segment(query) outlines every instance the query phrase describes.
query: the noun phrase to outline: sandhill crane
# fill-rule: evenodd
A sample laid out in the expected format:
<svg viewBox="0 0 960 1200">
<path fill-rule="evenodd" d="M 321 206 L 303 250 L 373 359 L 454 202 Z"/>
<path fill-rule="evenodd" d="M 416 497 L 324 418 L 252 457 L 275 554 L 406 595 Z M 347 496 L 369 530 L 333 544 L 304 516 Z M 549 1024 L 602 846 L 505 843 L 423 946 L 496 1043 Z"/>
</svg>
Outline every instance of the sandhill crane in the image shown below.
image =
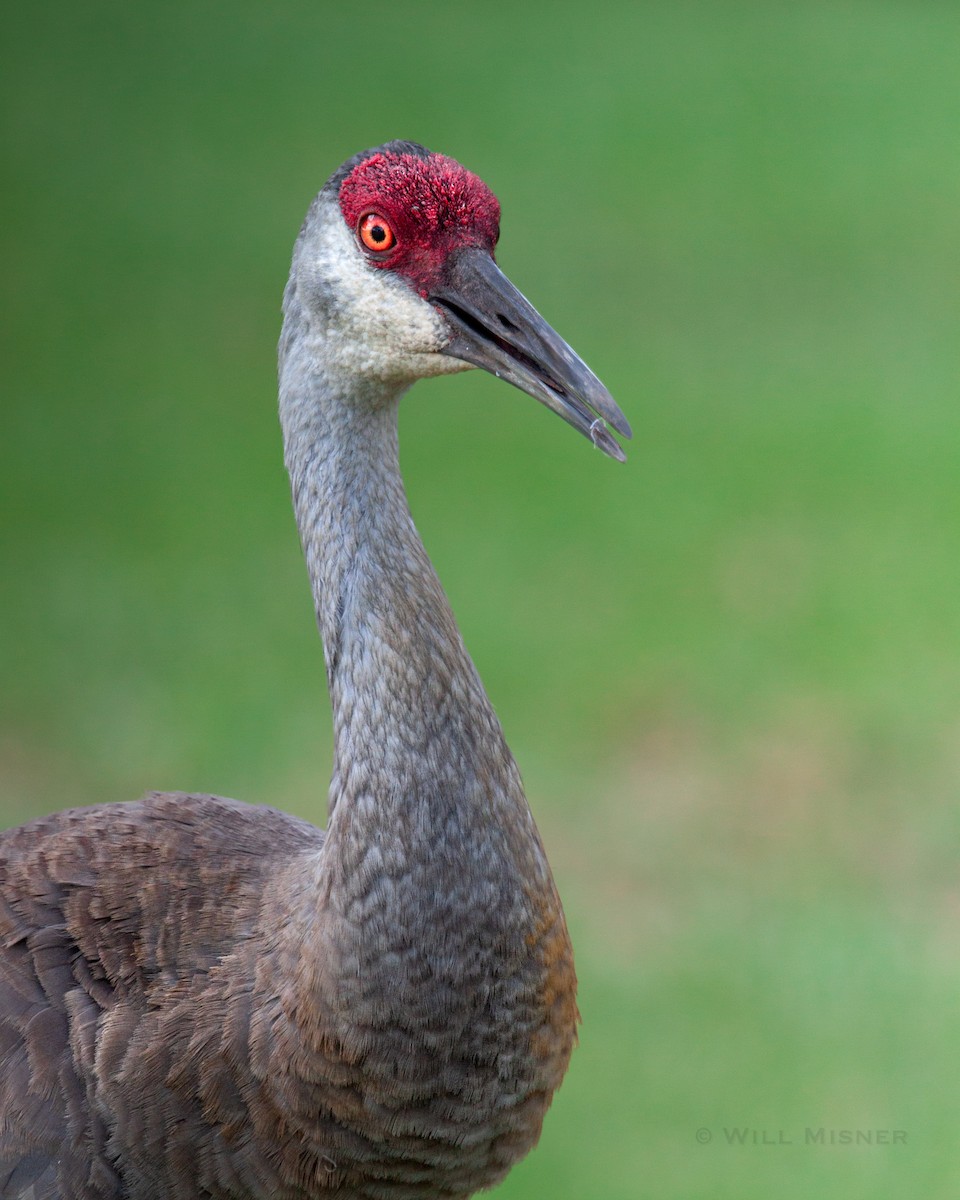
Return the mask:
<svg viewBox="0 0 960 1200">
<path fill-rule="evenodd" d="M 346 161 L 316 196 L 299 234 L 284 299 L 279 358 L 280 414 L 295 511 L 313 591 L 334 715 L 335 755 L 326 832 L 280 812 L 207 795 L 153 794 L 141 801 L 65 811 L 6 832 L 0 840 L 0 1195 L 7 1200 L 161 1200 L 466 1197 L 498 1181 L 533 1144 L 571 1054 L 578 1019 L 573 958 L 560 900 L 512 757 L 409 513 L 398 465 L 397 413 L 400 396 L 418 378 L 480 366 L 536 397 L 617 460 L 625 457 L 606 425 L 629 437 L 629 427 L 607 390 L 494 265 L 500 208 L 489 188 L 457 162 L 412 143 L 392 142 Z"/>
</svg>

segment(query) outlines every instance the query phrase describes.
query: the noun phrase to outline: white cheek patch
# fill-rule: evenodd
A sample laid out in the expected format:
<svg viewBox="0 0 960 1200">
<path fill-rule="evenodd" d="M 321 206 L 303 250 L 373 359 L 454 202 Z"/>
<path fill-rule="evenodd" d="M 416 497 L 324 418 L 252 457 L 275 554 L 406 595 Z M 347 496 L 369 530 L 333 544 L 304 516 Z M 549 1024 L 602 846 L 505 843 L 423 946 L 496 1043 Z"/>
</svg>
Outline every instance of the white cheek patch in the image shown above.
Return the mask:
<svg viewBox="0 0 960 1200">
<path fill-rule="evenodd" d="M 303 287 L 299 290 L 317 332 L 323 335 L 328 356 L 333 350 L 339 360 L 356 372 L 384 377 L 419 377 L 461 370 L 467 365 L 440 353 L 450 336 L 447 326 L 432 305 L 387 269 L 374 268 L 365 259 L 334 198 L 325 198 L 314 210 L 299 251 L 297 273 Z"/>
</svg>

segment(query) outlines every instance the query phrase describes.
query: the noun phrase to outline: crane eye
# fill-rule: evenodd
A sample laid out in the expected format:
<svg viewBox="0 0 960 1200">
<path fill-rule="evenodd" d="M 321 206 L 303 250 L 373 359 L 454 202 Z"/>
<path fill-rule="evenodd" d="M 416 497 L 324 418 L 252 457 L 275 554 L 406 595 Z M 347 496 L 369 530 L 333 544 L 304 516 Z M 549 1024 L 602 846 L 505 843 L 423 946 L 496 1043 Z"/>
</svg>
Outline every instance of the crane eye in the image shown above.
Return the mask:
<svg viewBox="0 0 960 1200">
<path fill-rule="evenodd" d="M 380 252 L 392 249 L 396 244 L 396 238 L 390 224 L 379 213 L 371 212 L 363 216 L 359 224 L 358 231 L 360 239 L 365 247 L 371 251 Z"/>
</svg>

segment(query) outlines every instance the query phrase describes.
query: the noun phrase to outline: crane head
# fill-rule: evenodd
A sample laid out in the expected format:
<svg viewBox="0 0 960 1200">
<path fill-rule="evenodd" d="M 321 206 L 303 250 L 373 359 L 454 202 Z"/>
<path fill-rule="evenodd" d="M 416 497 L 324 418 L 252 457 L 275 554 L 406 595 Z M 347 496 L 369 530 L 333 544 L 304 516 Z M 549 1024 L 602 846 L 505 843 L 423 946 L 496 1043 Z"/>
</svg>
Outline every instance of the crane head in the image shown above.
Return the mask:
<svg viewBox="0 0 960 1200">
<path fill-rule="evenodd" d="M 629 439 L 631 428 L 605 386 L 498 268 L 494 256 L 499 233 L 500 209 L 495 196 L 479 178 L 452 159 L 409 142 L 391 142 L 353 157 L 336 171 L 316 200 L 300 236 L 298 285 L 329 326 L 333 312 L 350 350 L 350 370 L 411 379 L 479 366 L 541 401 L 614 459 L 626 458 L 607 426 Z"/>
</svg>

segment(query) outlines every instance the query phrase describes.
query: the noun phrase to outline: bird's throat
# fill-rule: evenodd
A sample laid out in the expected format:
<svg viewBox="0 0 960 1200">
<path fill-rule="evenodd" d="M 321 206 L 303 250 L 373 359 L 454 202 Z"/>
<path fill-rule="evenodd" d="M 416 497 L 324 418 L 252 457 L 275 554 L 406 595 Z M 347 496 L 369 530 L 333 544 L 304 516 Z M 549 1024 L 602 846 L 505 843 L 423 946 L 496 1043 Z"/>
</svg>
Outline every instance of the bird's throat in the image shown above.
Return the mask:
<svg viewBox="0 0 960 1200">
<path fill-rule="evenodd" d="M 518 774 L 498 721 L 466 649 L 445 596 L 411 518 L 399 468 L 397 414 L 403 387 L 378 381 L 360 394 L 340 388 L 336 379 L 313 371 L 306 379 L 293 369 L 290 354 L 281 368 L 281 414 L 295 509 L 323 640 L 334 719 L 335 765 L 330 794 L 330 836 L 336 836 L 341 807 L 360 812 L 366 804 L 376 804 L 382 828 L 391 828 L 390 808 L 396 820 L 420 822 L 418 837 L 441 840 L 452 797 L 457 797 L 458 821 L 489 823 L 503 804 L 527 813 Z"/>
</svg>

